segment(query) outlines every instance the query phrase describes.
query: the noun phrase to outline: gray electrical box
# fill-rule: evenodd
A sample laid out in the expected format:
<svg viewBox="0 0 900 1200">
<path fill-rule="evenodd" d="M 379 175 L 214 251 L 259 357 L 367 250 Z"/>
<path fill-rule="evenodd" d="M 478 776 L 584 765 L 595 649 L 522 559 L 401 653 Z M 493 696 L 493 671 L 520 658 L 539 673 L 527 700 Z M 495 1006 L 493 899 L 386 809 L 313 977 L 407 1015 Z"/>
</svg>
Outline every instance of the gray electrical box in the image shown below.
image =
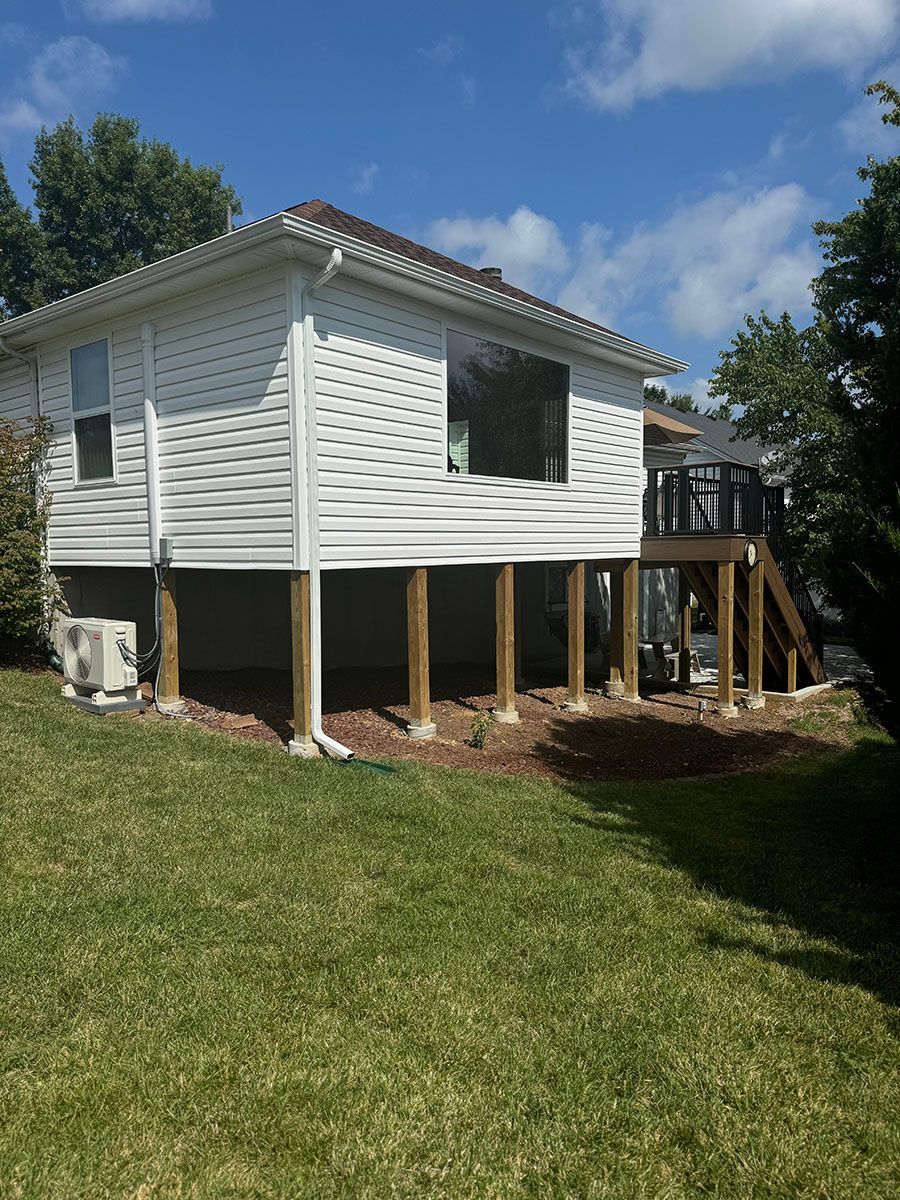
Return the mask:
<svg viewBox="0 0 900 1200">
<path fill-rule="evenodd" d="M 159 542 L 159 560 L 160 564 L 166 566 L 170 565 L 173 556 L 174 540 L 170 537 L 160 537 Z"/>
</svg>

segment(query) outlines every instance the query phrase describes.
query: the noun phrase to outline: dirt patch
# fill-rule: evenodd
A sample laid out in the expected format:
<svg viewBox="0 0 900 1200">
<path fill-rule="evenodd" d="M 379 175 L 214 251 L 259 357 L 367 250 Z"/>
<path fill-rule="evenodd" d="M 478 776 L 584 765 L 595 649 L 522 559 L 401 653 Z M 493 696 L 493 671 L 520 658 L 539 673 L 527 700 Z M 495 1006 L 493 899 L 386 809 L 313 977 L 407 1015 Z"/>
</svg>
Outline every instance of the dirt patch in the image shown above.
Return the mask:
<svg viewBox="0 0 900 1200">
<path fill-rule="evenodd" d="M 491 723 L 483 750 L 469 746 L 474 716 L 493 707 L 492 680 L 476 668 L 436 668 L 433 672 L 432 714 L 438 734 L 428 741 L 411 741 L 406 735 L 406 670 L 329 672 L 325 680 L 325 728 L 330 735 L 352 748 L 359 757 L 377 760 L 404 759 L 504 773 L 546 776 L 570 780 L 609 779 L 656 779 L 756 770 L 786 758 L 849 744 L 855 724 L 847 693 L 823 693 L 800 705 L 769 701 L 764 710 L 742 710 L 737 718 L 725 721 L 709 711 L 701 722 L 696 697 L 664 689 L 645 692 L 638 704 L 589 694 L 587 715 L 564 712 L 565 689 L 554 679 L 534 679 L 516 698 L 521 721 L 515 725 Z M 183 673 L 182 689 L 189 714 L 201 725 L 237 736 L 283 744 L 291 737 L 291 679 L 287 672 L 245 671 L 222 673 Z"/>
</svg>

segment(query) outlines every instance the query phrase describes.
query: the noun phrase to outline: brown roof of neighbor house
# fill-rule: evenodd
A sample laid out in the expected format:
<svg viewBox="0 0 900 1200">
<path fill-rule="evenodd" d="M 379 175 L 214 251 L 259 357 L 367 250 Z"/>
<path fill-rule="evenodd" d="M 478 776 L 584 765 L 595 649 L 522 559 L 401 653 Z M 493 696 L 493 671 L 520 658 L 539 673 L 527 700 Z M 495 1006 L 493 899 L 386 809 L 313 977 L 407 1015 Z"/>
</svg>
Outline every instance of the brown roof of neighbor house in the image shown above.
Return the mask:
<svg viewBox="0 0 900 1200">
<path fill-rule="evenodd" d="M 527 303 L 546 311 L 578 322 L 586 327 L 619 337 L 614 331 L 563 309 L 495 277 L 341 210 L 320 199 L 314 199 L 285 210 L 287 213 L 450 274 L 484 288 Z M 639 347 L 632 339 L 624 339 Z"/>
</svg>

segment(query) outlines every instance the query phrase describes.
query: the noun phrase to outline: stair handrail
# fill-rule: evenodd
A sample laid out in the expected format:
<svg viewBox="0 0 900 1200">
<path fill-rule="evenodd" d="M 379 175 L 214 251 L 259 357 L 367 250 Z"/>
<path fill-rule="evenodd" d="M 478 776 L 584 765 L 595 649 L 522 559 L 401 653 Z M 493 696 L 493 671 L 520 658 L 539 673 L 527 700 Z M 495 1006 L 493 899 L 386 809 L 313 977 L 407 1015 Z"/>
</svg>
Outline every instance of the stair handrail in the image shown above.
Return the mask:
<svg viewBox="0 0 900 1200">
<path fill-rule="evenodd" d="M 796 609 L 803 623 L 818 658 L 822 660 L 824 636 L 822 616 L 818 609 L 791 551 L 789 540 L 780 515 L 770 495 L 764 489 L 763 498 L 764 532 L 767 542 Z"/>
</svg>

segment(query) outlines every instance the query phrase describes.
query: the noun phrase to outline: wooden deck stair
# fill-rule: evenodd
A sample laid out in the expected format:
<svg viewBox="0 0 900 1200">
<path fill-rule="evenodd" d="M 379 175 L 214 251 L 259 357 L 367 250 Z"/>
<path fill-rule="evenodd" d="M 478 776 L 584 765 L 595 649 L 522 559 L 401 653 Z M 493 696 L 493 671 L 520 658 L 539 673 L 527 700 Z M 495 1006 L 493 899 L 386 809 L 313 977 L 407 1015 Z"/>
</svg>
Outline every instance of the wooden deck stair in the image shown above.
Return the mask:
<svg viewBox="0 0 900 1200">
<path fill-rule="evenodd" d="M 791 692 L 806 685 L 824 682 L 826 677 L 822 664 L 765 539 L 756 537 L 759 555 L 765 566 L 764 621 L 763 625 L 764 683 L 765 690 Z M 750 631 L 749 622 L 750 600 L 749 570 L 742 560 L 735 563 L 734 656 L 736 667 L 745 677 L 748 669 Z M 698 602 L 715 629 L 717 623 L 717 565 L 715 561 L 694 560 L 679 563 Z"/>
</svg>

